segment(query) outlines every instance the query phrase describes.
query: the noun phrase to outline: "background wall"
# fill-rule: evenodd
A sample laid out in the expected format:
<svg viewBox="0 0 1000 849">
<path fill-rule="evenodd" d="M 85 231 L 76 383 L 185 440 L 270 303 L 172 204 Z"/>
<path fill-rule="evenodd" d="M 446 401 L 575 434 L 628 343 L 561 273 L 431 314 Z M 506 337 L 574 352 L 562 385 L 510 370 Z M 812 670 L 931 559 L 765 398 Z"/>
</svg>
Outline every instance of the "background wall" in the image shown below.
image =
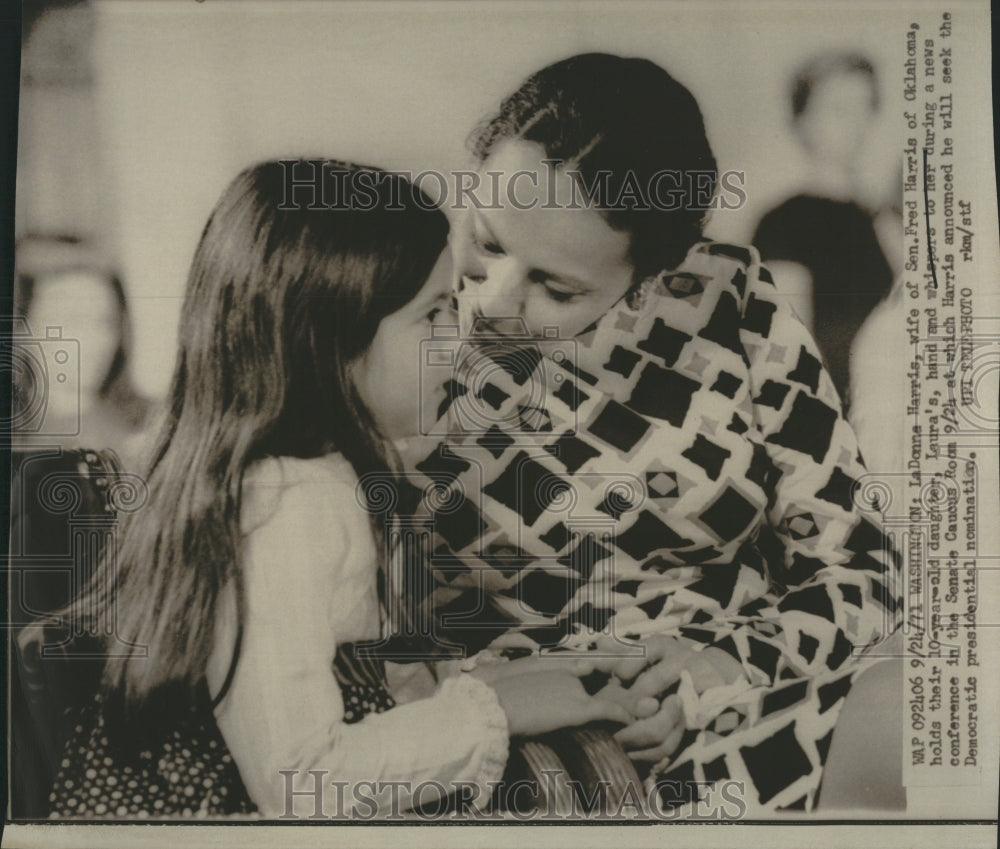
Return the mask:
<svg viewBox="0 0 1000 849">
<path fill-rule="evenodd" d="M 724 239 L 747 240 L 761 212 L 797 183 L 803 165 L 786 117 L 789 73 L 819 50 L 835 47 L 861 50 L 877 63 L 887 95 L 900 73 L 905 4 L 887 4 L 884 14 L 899 17 L 899 45 L 885 38 L 885 29 L 835 3 L 817 4 L 810 11 L 777 3 L 752 10 L 749 3 L 569 3 L 347 2 L 231 0 L 94 0 L 92 65 L 98 141 L 94 167 L 100 171 L 109 250 L 122 269 L 134 309 L 136 337 L 135 382 L 155 397 L 165 391 L 172 364 L 177 320 L 187 267 L 203 223 L 221 190 L 239 168 L 267 156 L 318 154 L 413 171 L 467 165 L 464 141 L 469 130 L 533 69 L 577 51 L 596 50 L 644 56 L 664 65 L 699 97 L 721 168 L 745 170 L 748 205 L 740 212 L 717 212 L 709 234 Z M 890 186 L 898 145 L 891 144 L 893 107 L 884 108 L 868 165 L 875 183 Z M 39 188 L 26 180 L 24 192 Z"/>
</svg>

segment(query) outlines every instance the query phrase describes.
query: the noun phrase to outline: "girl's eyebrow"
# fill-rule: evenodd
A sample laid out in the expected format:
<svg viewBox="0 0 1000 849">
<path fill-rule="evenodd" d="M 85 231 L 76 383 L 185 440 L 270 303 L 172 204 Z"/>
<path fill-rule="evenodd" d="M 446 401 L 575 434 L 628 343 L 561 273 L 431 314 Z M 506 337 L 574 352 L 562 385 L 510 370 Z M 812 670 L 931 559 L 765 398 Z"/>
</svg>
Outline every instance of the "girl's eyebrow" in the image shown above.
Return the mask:
<svg viewBox="0 0 1000 849">
<path fill-rule="evenodd" d="M 498 245 L 502 250 L 506 251 L 501 241 L 496 235 L 483 216 L 477 211 L 477 210 L 472 209 L 473 218 L 486 232 L 487 238 Z"/>
<path fill-rule="evenodd" d="M 450 299 L 452 293 L 450 287 L 432 296 L 432 293 L 422 293 L 422 295 L 417 297 L 411 302 L 415 307 L 417 312 L 423 312 L 431 308 L 440 302 Z"/>
<path fill-rule="evenodd" d="M 532 268 L 527 275 L 532 281 L 537 282 L 548 280 L 575 290 L 578 295 L 593 291 L 593 287 L 576 278 L 549 271 L 541 268 Z M 486 238 L 498 245 L 505 254 L 507 250 L 483 217 L 477 210 L 472 209 L 474 221 L 480 224 L 485 231 Z"/>
</svg>

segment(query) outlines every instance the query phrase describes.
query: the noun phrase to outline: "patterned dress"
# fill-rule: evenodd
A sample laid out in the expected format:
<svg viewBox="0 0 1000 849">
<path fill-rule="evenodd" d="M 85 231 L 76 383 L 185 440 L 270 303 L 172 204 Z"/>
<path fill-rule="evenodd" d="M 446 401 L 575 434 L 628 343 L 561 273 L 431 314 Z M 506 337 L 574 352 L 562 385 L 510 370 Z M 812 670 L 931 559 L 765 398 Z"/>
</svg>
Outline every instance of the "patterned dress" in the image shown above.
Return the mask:
<svg viewBox="0 0 1000 849">
<path fill-rule="evenodd" d="M 694 705 L 680 750 L 653 770 L 648 780 L 670 805 L 678 782 L 742 781 L 750 808 L 807 810 L 814 806 L 836 717 L 855 676 L 865 665 L 858 655 L 894 630 L 898 606 L 898 561 L 879 528 L 877 512 L 859 494 L 859 482 L 866 472 L 838 396 L 812 339 L 780 296 L 753 249 L 705 242 L 695 246 L 682 266 L 647 282 L 574 340 L 542 339 L 529 344 L 485 336 L 461 352 L 437 432 L 448 433 L 431 453 L 404 445 L 410 483 L 424 493 L 415 515 L 432 536 L 428 592 L 439 643 L 509 654 L 591 648 L 599 631 L 630 639 L 655 634 L 680 635 L 696 647 L 715 646 L 739 659 L 751 687 Z"/>
<path fill-rule="evenodd" d="M 77 711 L 76 722 L 50 796 L 51 818 L 91 818 L 115 820 L 137 818 L 214 818 L 251 815 L 256 811 L 214 719 L 207 687 L 200 687 L 193 700 L 186 699 L 157 720 L 153 727 L 124 729 L 109 719 L 100 695 Z M 332 669 L 343 693 L 345 723 L 356 723 L 370 713 L 381 713 L 396 704 L 388 692 L 383 663 L 355 658 L 352 644 L 339 645 Z"/>
</svg>

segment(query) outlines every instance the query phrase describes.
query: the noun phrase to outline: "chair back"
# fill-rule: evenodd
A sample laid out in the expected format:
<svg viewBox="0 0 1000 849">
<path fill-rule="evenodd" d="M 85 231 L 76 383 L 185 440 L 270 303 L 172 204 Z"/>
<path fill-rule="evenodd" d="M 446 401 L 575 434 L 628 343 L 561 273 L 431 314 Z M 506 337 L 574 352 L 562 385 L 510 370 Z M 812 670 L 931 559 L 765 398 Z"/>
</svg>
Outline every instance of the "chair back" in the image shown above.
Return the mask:
<svg viewBox="0 0 1000 849">
<path fill-rule="evenodd" d="M 114 451 L 53 449 L 13 450 L 8 565 L 11 761 L 11 817 L 17 819 L 45 818 L 49 811 L 49 795 L 68 735 L 67 710 L 93 697 L 103 666 L 105 641 L 98 635 L 83 633 L 61 614 L 90 581 L 101 557 L 115 546 L 119 506 L 138 503 L 142 480 L 123 471 Z"/>
</svg>

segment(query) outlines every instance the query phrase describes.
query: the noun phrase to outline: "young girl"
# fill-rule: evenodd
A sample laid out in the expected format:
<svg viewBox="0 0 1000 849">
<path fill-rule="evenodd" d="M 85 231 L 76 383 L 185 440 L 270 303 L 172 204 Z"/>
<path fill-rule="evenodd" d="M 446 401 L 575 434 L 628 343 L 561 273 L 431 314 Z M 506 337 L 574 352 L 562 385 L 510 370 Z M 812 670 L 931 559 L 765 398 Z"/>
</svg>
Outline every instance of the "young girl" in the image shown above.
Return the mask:
<svg viewBox="0 0 1000 849">
<path fill-rule="evenodd" d="M 348 814 L 368 796 L 390 804 L 374 783 L 388 782 L 398 808 L 428 802 L 460 781 L 481 786 L 502 777 L 510 735 L 531 734 L 601 718 L 626 719 L 620 706 L 589 697 L 573 673 L 516 673 L 491 683 L 464 673 L 448 679 L 428 698 L 395 707 L 380 664 L 350 647 L 380 638 L 380 575 L 384 574 L 383 530 L 372 518 L 358 477 L 391 470 L 385 439 L 403 436 L 417 424 L 417 347 L 449 293 L 446 268 L 438 261 L 448 233 L 445 219 L 405 179 L 355 165 L 325 164 L 341 190 L 331 209 L 297 206 L 285 195 L 293 164 L 270 161 L 242 172 L 226 190 L 205 228 L 194 258 L 180 325 L 180 350 L 169 398 L 169 411 L 148 476 L 148 502 L 123 528 L 121 542 L 87 599 L 110 634 L 101 695 L 79 717 L 52 797 L 54 814 L 65 816 L 207 816 L 258 810 L 263 817 Z"/>
</svg>

